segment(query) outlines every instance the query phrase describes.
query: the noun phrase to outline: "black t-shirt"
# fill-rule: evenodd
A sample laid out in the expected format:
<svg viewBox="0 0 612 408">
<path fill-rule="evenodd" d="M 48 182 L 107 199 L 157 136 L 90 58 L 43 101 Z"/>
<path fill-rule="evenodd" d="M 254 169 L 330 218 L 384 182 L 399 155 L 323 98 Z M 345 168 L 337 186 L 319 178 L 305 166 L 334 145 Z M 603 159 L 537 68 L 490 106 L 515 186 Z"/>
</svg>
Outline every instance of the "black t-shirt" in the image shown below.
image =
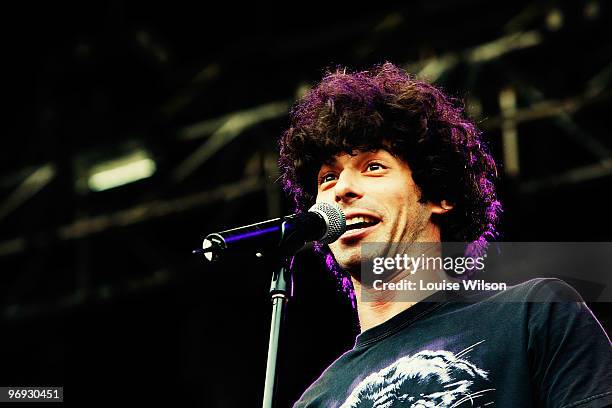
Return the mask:
<svg viewBox="0 0 612 408">
<path fill-rule="evenodd" d="M 610 341 L 599 323 L 574 289 L 558 279 L 534 279 L 490 296 L 469 302 L 427 300 L 418 303 L 383 323 L 364 332 L 357 337 L 355 346 L 336 360 L 305 392 L 294 407 L 373 408 L 475 407 L 520 408 L 524 407 L 589 408 L 612 406 L 612 350 Z"/>
</svg>

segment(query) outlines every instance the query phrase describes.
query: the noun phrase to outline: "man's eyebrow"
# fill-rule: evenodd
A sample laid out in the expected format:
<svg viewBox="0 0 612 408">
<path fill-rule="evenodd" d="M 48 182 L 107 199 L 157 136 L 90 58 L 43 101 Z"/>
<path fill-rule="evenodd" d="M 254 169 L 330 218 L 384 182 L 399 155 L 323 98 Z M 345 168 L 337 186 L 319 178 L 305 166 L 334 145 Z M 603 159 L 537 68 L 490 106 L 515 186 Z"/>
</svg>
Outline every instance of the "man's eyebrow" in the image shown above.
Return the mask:
<svg viewBox="0 0 612 408">
<path fill-rule="evenodd" d="M 325 167 L 335 167 L 338 161 L 338 157 L 329 157 L 331 158 L 324 159 L 321 163 L 320 167 L 319 172 Z M 373 156 L 381 154 L 380 150 L 376 150 L 378 151 L 363 151 L 354 155 L 361 155 L 360 160 L 364 160 L 368 159 Z"/>
<path fill-rule="evenodd" d="M 322 168 L 326 166 L 331 167 L 335 166 L 337 159 L 333 157 L 325 160 L 321 163 L 320 168 Z"/>
</svg>

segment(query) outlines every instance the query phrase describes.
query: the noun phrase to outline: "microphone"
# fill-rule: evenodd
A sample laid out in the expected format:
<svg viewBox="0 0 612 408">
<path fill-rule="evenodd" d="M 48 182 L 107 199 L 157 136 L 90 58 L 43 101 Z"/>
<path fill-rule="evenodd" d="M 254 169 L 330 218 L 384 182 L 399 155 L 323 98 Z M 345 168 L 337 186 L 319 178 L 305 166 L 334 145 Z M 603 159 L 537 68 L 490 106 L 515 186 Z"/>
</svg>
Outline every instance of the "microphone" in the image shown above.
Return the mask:
<svg viewBox="0 0 612 408">
<path fill-rule="evenodd" d="M 346 217 L 340 208 L 334 205 L 322 202 L 312 206 L 308 212 L 295 214 L 258 223 L 210 234 L 203 240 L 202 249 L 193 252 L 203 253 L 206 259 L 210 261 L 216 261 L 229 252 L 250 252 L 259 257 L 269 249 L 283 255 L 293 254 L 303 247 L 306 242 L 317 241 L 323 244 L 328 244 L 338 239 L 346 230 Z"/>
</svg>

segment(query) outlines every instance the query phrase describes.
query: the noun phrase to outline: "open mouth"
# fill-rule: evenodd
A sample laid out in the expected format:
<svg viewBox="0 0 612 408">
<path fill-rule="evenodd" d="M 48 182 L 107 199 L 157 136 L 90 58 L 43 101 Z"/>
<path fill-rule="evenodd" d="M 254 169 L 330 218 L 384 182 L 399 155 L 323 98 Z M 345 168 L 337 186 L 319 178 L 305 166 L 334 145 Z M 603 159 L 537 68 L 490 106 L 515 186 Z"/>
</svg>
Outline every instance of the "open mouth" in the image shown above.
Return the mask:
<svg viewBox="0 0 612 408">
<path fill-rule="evenodd" d="M 347 225 L 346 232 L 342 235 L 341 239 L 355 239 L 360 238 L 380 223 L 380 219 L 375 218 L 370 216 L 358 215 L 360 216 L 349 217 L 347 220 Z"/>
<path fill-rule="evenodd" d="M 357 216 L 347 220 L 347 231 L 365 228 L 378 224 L 380 220 L 365 216 Z"/>
</svg>

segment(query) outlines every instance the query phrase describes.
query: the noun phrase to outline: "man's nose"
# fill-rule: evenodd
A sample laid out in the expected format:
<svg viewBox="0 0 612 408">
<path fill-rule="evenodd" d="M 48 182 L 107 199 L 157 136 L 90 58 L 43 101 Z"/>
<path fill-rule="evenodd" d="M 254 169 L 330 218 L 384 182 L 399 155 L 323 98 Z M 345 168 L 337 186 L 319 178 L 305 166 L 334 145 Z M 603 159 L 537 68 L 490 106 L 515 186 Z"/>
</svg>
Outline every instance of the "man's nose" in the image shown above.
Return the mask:
<svg viewBox="0 0 612 408">
<path fill-rule="evenodd" d="M 351 173 L 352 172 L 343 171 L 340 175 L 334 187 L 335 199 L 336 202 L 349 202 L 362 197 L 363 193 L 358 180 L 358 176 Z"/>
</svg>

